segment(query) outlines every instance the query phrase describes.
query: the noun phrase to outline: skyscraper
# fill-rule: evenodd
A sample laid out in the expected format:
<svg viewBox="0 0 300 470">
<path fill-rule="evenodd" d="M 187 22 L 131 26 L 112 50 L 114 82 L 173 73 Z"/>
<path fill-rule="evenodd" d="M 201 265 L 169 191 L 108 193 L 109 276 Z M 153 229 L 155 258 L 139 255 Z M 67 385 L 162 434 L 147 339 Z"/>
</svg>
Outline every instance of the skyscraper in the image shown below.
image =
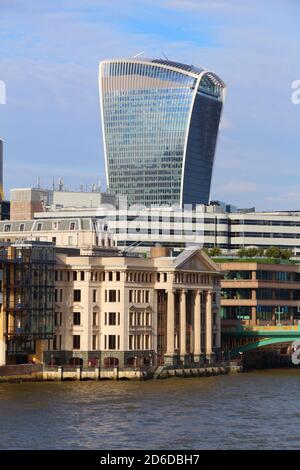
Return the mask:
<svg viewBox="0 0 300 470">
<path fill-rule="evenodd" d="M 127 195 L 129 204 L 160 205 L 208 204 L 216 143 L 225 90 L 225 84 L 214 73 L 192 66 L 166 60 L 132 59 L 124 60 L 107 60 L 100 62 L 99 74 L 101 111 L 105 157 L 107 184 L 112 192 L 121 195 Z"/>
</svg>

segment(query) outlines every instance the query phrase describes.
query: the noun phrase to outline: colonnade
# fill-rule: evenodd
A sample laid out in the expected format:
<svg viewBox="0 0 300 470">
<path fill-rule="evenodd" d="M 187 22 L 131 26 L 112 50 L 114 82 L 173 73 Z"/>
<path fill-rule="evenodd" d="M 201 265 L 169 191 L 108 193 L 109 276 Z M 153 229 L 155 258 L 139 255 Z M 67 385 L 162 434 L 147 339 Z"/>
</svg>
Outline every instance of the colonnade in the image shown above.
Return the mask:
<svg viewBox="0 0 300 470">
<path fill-rule="evenodd" d="M 203 290 L 197 289 L 190 291 L 183 289 L 171 289 L 166 291 L 167 295 L 167 350 L 165 354 L 165 364 L 175 364 L 179 356 L 183 365 L 190 361 L 192 355 L 194 363 L 201 363 L 204 358 L 212 363 L 214 356 L 213 348 L 220 348 L 220 316 L 218 311 L 216 318 L 216 322 L 213 326 L 212 315 L 213 317 L 213 292 L 209 290 Z M 187 349 L 187 296 L 188 292 L 192 292 L 193 297 L 192 308 L 192 332 L 191 341 L 189 351 Z M 175 330 L 175 295 L 178 291 L 180 296 L 179 303 L 179 345 L 177 344 Z M 204 329 L 206 339 L 202 345 L 202 333 Z M 213 333 L 216 334 L 215 343 L 213 346 Z M 202 315 L 204 316 L 204 322 L 201 321 Z"/>
</svg>

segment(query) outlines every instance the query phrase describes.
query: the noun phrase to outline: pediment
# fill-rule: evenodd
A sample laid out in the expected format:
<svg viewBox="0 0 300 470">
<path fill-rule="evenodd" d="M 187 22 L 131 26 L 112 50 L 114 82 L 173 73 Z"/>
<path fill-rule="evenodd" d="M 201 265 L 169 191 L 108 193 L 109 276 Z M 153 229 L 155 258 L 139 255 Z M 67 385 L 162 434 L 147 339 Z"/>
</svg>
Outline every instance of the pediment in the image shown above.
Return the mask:
<svg viewBox="0 0 300 470">
<path fill-rule="evenodd" d="M 213 261 L 201 250 L 185 250 L 176 258 L 174 262 L 176 269 L 185 270 L 193 270 L 201 272 L 205 272 L 209 271 L 214 272 L 220 272 L 221 268 Z"/>
<path fill-rule="evenodd" d="M 148 311 L 148 312 L 152 311 L 152 307 L 148 304 L 144 305 L 146 306 L 142 306 L 136 307 L 138 306 L 133 305 L 129 307 L 129 311 L 132 312 Z"/>
</svg>

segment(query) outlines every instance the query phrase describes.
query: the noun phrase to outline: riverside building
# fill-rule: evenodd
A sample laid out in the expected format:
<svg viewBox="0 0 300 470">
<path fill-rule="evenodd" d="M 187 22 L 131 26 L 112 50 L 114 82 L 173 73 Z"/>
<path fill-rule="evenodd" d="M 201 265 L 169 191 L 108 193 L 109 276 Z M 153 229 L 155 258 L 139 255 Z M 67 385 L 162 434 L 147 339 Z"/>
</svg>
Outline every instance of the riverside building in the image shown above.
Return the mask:
<svg viewBox="0 0 300 470">
<path fill-rule="evenodd" d="M 89 256 L 80 254 L 80 250 L 69 254 L 63 250 L 57 253 L 55 280 L 55 334 L 44 355 L 44 361 L 49 364 L 96 365 L 103 367 L 139 367 L 143 365 L 212 363 L 220 352 L 220 321 L 219 308 L 221 271 L 219 267 L 200 250 L 186 250 L 176 257 L 169 256 L 165 248 L 157 247 L 152 249 L 151 257 L 147 258 L 127 255 L 105 256 L 91 252 Z"/>
<path fill-rule="evenodd" d="M 224 272 L 224 277 L 221 282 L 222 349 L 230 358 L 245 353 L 253 353 L 245 358 L 255 363 L 258 352 L 262 353 L 261 358 L 265 355 L 273 357 L 272 362 L 278 363 L 279 354 L 284 361 L 290 362 L 291 347 L 292 341 L 299 341 L 300 335 L 300 266 L 288 261 L 281 261 L 269 259 L 255 259 L 251 260 L 239 259 L 230 259 L 226 260 L 218 260 Z"/>
<path fill-rule="evenodd" d="M 105 158 L 107 185 L 112 193 L 127 196 L 129 205 L 140 204 L 147 206 L 164 204 L 168 205 L 205 204 L 209 202 L 210 185 L 219 125 L 225 93 L 225 83 L 214 73 L 197 67 L 167 60 L 134 58 L 134 59 L 107 60 L 100 62 L 99 72 L 100 100 Z"/>
<path fill-rule="evenodd" d="M 45 341 L 53 337 L 54 327 L 54 281 L 55 249 L 54 244 L 34 241 L 28 241 L 19 243 L 2 245 L 0 249 L 0 333 L 0 365 L 9 364 L 23 363 L 36 356 L 42 359 Z"/>
</svg>

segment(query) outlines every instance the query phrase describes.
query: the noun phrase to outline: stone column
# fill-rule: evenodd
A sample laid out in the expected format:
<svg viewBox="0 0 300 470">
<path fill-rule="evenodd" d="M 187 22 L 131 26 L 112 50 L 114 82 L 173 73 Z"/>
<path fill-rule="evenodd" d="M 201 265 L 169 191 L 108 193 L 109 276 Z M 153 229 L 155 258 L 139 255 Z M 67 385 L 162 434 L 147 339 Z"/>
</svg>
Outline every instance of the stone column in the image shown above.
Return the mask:
<svg viewBox="0 0 300 470">
<path fill-rule="evenodd" d="M 219 352 L 220 354 L 221 342 L 221 318 L 220 299 L 220 290 L 217 290 L 216 293 L 216 316 L 217 332 L 217 336 L 216 347 L 219 348 Z"/>
<path fill-rule="evenodd" d="M 212 342 L 212 292 L 208 291 L 206 295 L 206 348 L 205 352 L 206 356 L 206 359 L 211 363 L 213 359 Z"/>
<path fill-rule="evenodd" d="M 202 357 L 201 359 L 202 354 L 201 349 L 201 291 L 196 289 L 195 293 L 194 306 L 194 362 L 200 364 L 201 362 Z"/>
<path fill-rule="evenodd" d="M 167 293 L 167 350 L 165 356 L 165 365 L 174 365 L 175 359 L 175 291 L 172 289 L 166 291 Z"/>
<path fill-rule="evenodd" d="M 183 362 L 183 365 L 185 365 L 187 352 L 186 347 L 186 297 L 187 291 L 185 290 L 181 290 L 180 293 L 180 358 Z"/>
</svg>

